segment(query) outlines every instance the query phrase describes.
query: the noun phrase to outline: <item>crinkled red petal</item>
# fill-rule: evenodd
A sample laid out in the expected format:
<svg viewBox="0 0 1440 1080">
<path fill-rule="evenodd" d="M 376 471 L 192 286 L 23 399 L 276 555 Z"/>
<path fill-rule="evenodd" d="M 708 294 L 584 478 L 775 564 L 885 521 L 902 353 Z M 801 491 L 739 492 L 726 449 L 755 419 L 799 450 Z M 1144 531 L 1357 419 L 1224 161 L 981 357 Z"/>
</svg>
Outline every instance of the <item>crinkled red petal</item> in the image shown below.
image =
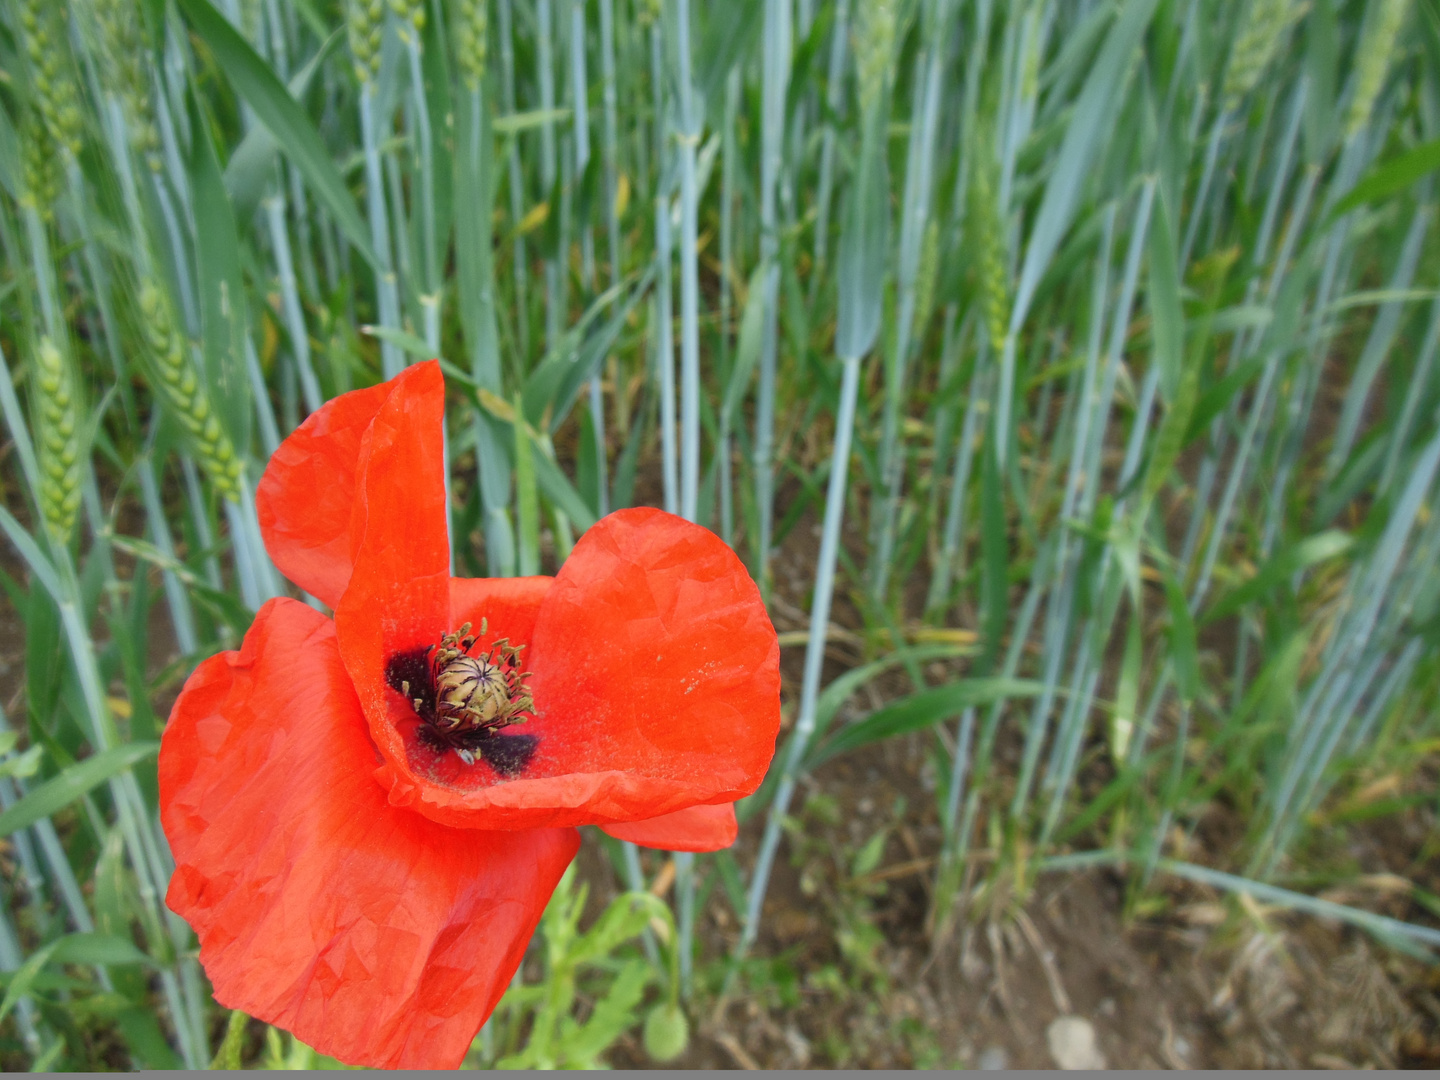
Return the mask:
<svg viewBox="0 0 1440 1080">
<path fill-rule="evenodd" d="M 776 636 L 754 584 L 732 550 L 709 531 L 658 510 L 636 508 L 611 514 L 583 535 L 543 598 L 526 657 L 536 714 L 515 732 L 539 741 L 519 775 L 503 776 L 481 761 L 466 767 L 453 752 L 432 750 L 415 736 L 420 722 L 400 694 L 384 687 L 385 659 L 414 644 L 405 633 L 387 631 L 395 603 L 434 610 L 429 581 L 412 580 L 386 603 L 375 602 L 387 586 L 358 584 L 369 574 L 363 557 L 337 617 L 344 653 L 386 763 L 376 772 L 393 800 L 446 824 L 483 828 L 526 828 L 644 820 L 698 805 L 730 803 L 757 788 L 773 754 L 779 719 L 779 653 Z M 522 641 L 520 617 L 510 628 L 491 617 L 489 630 Z M 347 614 L 353 600 L 369 616 L 363 628 Z M 473 622 L 484 603 L 466 607 Z"/>
<path fill-rule="evenodd" d="M 444 410 L 444 385 L 438 361 L 429 361 L 413 366 L 386 384 L 391 390 L 366 429 L 359 450 L 349 532 L 353 559 L 352 584 L 363 555 L 366 578 L 401 584 L 413 579 L 449 570 L 449 548 L 446 514 L 443 430 Z"/>
<path fill-rule="evenodd" d="M 335 620 L 343 658 L 382 758 L 380 764 L 406 761 L 409 747 L 437 757 L 415 737 L 421 721 L 405 697 L 386 683 L 387 663 L 397 655 L 422 653 L 451 629 L 449 551 L 445 509 L 443 446 L 444 390 L 438 364 L 426 363 L 410 368 L 390 383 L 394 389 L 374 418 L 362 441 L 351 529 L 355 569 L 336 609 Z"/>
<path fill-rule="evenodd" d="M 738 824 L 733 804 L 695 806 L 651 819 L 600 826 L 609 835 L 644 847 L 663 850 L 690 852 L 710 852 L 727 848 L 733 844 L 738 833 Z"/>
<path fill-rule="evenodd" d="M 341 394 L 312 414 L 276 449 L 256 489 L 256 510 L 267 551 L 278 568 L 294 583 L 334 608 L 350 579 L 353 564 L 350 531 L 361 445 L 366 430 L 395 387 L 390 383 Z"/>
<path fill-rule="evenodd" d="M 539 716 L 531 727 L 542 739 L 535 759 L 539 770 L 554 777 L 553 805 L 566 806 L 581 777 L 589 788 L 579 806 L 602 821 L 621 822 L 661 816 L 690 806 L 732 802 L 758 788 L 772 757 L 780 718 L 779 648 L 776 635 L 753 580 L 731 548 L 707 529 L 656 509 L 634 508 L 611 513 L 583 536 L 560 571 L 542 609 L 535 633 L 532 688 Z"/>
<path fill-rule="evenodd" d="M 472 624 L 472 631 L 480 642 L 488 643 L 500 636 L 508 636 L 512 643 L 528 645 L 532 639 L 541 604 L 555 579 L 548 576 L 510 578 L 450 579 L 450 616 L 452 628 L 457 628 L 467 622 Z M 488 622 L 486 633 L 481 639 L 480 630 L 482 618 Z"/>
<path fill-rule="evenodd" d="M 220 1003 L 294 1032 L 304 1042 L 343 1061 L 375 1067 L 417 1068 L 456 1067 L 508 984 L 554 887 L 579 846 L 574 830 L 507 832 L 453 830 L 391 805 L 372 775 L 377 757 L 341 659 L 332 623 L 300 602 L 278 598 L 261 609 L 241 649 L 205 661 L 186 683 L 163 737 L 159 765 L 162 821 L 177 863 L 166 900 L 199 934 L 202 961 Z"/>
</svg>

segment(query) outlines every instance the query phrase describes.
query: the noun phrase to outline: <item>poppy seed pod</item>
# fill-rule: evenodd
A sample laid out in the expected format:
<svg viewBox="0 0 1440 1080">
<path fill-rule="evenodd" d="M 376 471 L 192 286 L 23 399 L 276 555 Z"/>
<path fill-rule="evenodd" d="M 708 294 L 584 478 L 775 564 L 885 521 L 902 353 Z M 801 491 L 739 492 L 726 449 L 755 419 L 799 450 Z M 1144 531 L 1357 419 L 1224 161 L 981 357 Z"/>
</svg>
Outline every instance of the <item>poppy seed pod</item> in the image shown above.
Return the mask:
<svg viewBox="0 0 1440 1080">
<path fill-rule="evenodd" d="M 466 655 L 457 658 L 446 665 L 437 678 L 438 708 L 441 715 L 454 724 L 466 722 L 479 726 L 490 723 L 511 702 L 504 683 L 496 668 L 485 660 Z"/>
</svg>

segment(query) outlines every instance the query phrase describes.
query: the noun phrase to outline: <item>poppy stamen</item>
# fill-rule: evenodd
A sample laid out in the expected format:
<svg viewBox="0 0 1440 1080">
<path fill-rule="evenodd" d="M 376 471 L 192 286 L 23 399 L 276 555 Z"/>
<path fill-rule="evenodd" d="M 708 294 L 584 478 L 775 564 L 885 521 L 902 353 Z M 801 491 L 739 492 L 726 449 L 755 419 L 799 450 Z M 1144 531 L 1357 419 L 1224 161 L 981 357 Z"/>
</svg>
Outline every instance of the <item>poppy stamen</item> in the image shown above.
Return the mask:
<svg viewBox="0 0 1440 1080">
<path fill-rule="evenodd" d="M 519 654 L 524 645 L 512 646 L 507 638 L 499 638 L 477 653 L 472 653 L 477 639 L 468 621 L 458 630 L 443 635 L 438 645 L 393 657 L 388 667 L 389 683 L 411 703 L 422 724 L 417 733 L 422 741 L 440 754 L 452 749 L 468 766 L 480 755 L 505 776 L 517 774 L 528 762 L 539 739 L 530 735 L 496 739 L 499 729 L 525 722 L 534 705 L 525 681 L 531 673 L 520 671 Z M 486 634 L 487 622 L 482 620 L 480 635 Z"/>
</svg>

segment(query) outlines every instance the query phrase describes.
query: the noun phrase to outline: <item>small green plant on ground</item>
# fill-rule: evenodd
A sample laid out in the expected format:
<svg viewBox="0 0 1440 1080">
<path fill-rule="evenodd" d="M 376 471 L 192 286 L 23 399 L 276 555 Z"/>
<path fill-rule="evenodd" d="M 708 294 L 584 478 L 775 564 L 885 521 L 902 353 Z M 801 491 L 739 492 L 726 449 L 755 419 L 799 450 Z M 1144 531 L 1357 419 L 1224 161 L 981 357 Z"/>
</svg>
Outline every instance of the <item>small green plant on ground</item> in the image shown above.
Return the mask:
<svg viewBox="0 0 1440 1080">
<path fill-rule="evenodd" d="M 539 982 L 511 986 L 472 1050 L 473 1066 L 523 1069 L 595 1068 L 616 1040 L 643 1023 L 645 1046 L 659 1059 L 668 1060 L 684 1050 L 687 1040 L 684 1015 L 678 1009 L 678 964 L 674 921 L 668 907 L 649 892 L 620 893 L 584 933 L 578 928 L 588 894 L 588 884 L 576 885 L 573 866 L 563 877 L 542 918 L 537 944 L 542 975 Z M 633 944 L 642 934 L 650 932 L 671 962 L 660 972 Z M 661 982 L 660 999 L 647 1010 L 641 1006 L 657 977 Z"/>
</svg>

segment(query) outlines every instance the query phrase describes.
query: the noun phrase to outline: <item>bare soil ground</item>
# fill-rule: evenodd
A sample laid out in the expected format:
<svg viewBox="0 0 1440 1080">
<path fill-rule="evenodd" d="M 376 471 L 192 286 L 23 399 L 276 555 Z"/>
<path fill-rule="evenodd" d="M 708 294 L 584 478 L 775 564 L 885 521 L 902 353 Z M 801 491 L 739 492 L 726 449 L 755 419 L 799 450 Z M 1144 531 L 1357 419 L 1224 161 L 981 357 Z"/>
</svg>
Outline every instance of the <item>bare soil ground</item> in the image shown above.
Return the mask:
<svg viewBox="0 0 1440 1080">
<path fill-rule="evenodd" d="M 845 865 L 900 798 L 914 795 L 921 782 L 918 760 L 892 748 L 878 765 L 839 764 L 818 774 L 812 789 L 844 809 L 845 821 L 828 824 L 803 814 L 806 858 L 779 860 L 755 956 L 766 959 L 717 1012 L 715 996 L 700 996 L 698 1034 L 679 1066 L 695 1068 L 898 1067 L 1054 1067 L 1045 1036 L 1051 1022 L 1066 1014 L 1091 1021 L 1107 1065 L 1118 1068 L 1440 1068 L 1440 971 L 1388 951 L 1356 930 L 1233 901 L 1187 882 L 1162 883 L 1166 910 L 1148 918 L 1123 919 L 1125 880 L 1107 870 L 1050 874 L 1038 881 L 1019 918 L 973 922 L 936 953 L 925 931 L 931 858 L 938 845 L 938 826 L 913 824 L 890 831 L 880 868 L 857 882 Z M 737 923 L 723 897 L 712 893 L 701 931 L 708 956 L 726 956 L 737 937 Z M 609 1056 L 616 1067 L 645 1067 L 649 1061 L 633 1039 Z M 759 836 L 759 821 L 743 829 L 738 860 L 745 866 Z"/>
<path fill-rule="evenodd" d="M 1054 1068 L 1046 1037 L 1048 1026 L 1063 1014 L 1090 1020 L 1106 1063 L 1113 1068 L 1440 1068 L 1440 970 L 1395 954 L 1354 929 L 1238 901 L 1185 881 L 1159 881 L 1154 915 L 1124 919 L 1126 880 L 1109 869 L 1042 876 L 1017 918 L 975 918 L 937 951 L 926 932 L 930 884 L 941 832 L 926 786 L 924 743 L 917 739 L 892 741 L 873 754 L 839 760 L 819 771 L 797 799 L 799 824 L 782 845 L 752 966 L 721 1009 L 717 1007 L 718 962 L 696 1000 L 697 1034 L 678 1066 L 691 1068 L 906 1067 Z M 718 888 L 712 893 L 698 932 L 708 957 L 728 956 L 738 936 L 738 921 Z M 886 835 L 879 866 L 861 877 L 850 872 L 856 852 L 881 829 Z M 629 1038 L 609 1055 L 617 1068 L 650 1065 L 636 1038 Z M 764 822 L 752 819 L 743 829 L 736 856 L 742 867 L 750 863 Z M 584 856 L 591 881 L 603 881 L 608 870 L 589 839 Z M 1371 895 L 1348 897 L 1389 914 L 1415 915 Z M 1416 816 L 1409 843 L 1422 843 L 1426 824 Z"/>
<path fill-rule="evenodd" d="M 722 1003 L 717 997 L 720 963 L 738 939 L 738 920 L 717 886 L 697 930 L 713 968 L 697 975 L 696 1034 L 679 1068 L 894 1067 L 1053 1068 L 1046 1029 L 1062 1015 L 1089 1020 L 1106 1065 L 1116 1068 L 1440 1068 L 1440 969 L 1395 953 L 1353 928 L 1267 907 L 1177 879 L 1159 879 L 1137 902 L 1126 905 L 1127 877 L 1109 869 L 1043 875 L 1018 908 L 994 896 L 937 949 L 927 931 L 934 866 L 941 840 L 929 733 L 896 739 L 832 761 L 804 780 L 791 809 L 796 823 L 783 840 L 751 965 Z M 1440 867 L 1424 853 L 1438 823 L 1430 804 L 1325 839 L 1365 871 L 1356 887 L 1324 895 L 1415 922 L 1436 921 L 1395 888 L 1399 869 L 1412 884 L 1440 893 Z M 775 621 L 779 631 L 804 629 L 819 526 L 808 512 L 785 540 L 775 559 Z M 1223 868 L 1245 825 L 1230 808 L 1216 804 L 1196 829 L 1186 859 Z M 911 689 L 898 670 L 863 689 L 851 707 L 857 716 Z M 795 645 L 782 651 L 786 725 L 798 700 L 804 648 Z M 765 822 L 758 817 L 743 824 L 735 855 L 742 868 L 751 864 Z M 621 1042 L 609 1056 L 616 1067 L 648 1067 L 637 1035 Z M 860 660 L 842 642 L 827 648 L 826 681 Z M 1093 793 L 1108 777 L 1104 754 L 1096 752 L 1077 782 Z M 1019 739 L 1002 735 L 995 754 L 1000 771 L 1013 772 L 1020 755 Z M 857 853 L 883 832 L 881 859 L 867 874 L 854 873 Z M 849 630 L 861 629 L 857 608 L 838 595 L 832 621 Z M 589 838 L 584 856 L 599 880 L 609 871 Z M 985 851 L 977 851 L 975 871 L 983 875 Z"/>
</svg>

